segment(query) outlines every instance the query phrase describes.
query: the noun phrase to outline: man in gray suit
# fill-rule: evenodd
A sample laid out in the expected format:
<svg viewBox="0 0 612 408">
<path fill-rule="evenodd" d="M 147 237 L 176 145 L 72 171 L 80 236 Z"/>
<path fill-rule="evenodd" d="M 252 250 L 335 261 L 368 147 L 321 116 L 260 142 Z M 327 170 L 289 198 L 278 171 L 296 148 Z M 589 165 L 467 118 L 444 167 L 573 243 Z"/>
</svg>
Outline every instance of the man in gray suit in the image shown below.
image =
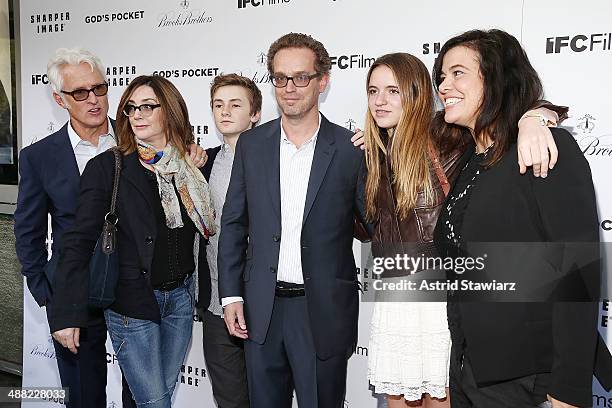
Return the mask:
<svg viewBox="0 0 612 408">
<path fill-rule="evenodd" d="M 268 65 L 281 117 L 251 130 L 238 140 L 230 183 L 222 216 L 218 258 L 220 290 L 226 324 L 231 334 L 244 339 L 251 406 L 255 408 L 290 407 L 294 388 L 300 407 L 341 407 L 344 399 L 347 362 L 356 343 L 359 301 L 356 268 L 352 251 L 354 214 L 364 215 L 363 195 L 365 164 L 362 151 L 350 142 L 351 132 L 330 122 L 318 110 L 318 97 L 328 86 L 331 61 L 323 45 L 308 35 L 292 33 L 280 38 L 272 44 L 268 53 Z"/>
</svg>

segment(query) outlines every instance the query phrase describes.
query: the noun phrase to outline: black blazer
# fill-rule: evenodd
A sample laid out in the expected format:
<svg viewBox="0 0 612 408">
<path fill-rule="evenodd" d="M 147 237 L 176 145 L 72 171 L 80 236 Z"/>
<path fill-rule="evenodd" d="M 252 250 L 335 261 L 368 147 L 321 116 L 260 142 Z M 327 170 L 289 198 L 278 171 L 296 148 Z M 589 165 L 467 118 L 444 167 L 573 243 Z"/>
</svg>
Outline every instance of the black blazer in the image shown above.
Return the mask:
<svg viewBox="0 0 612 408">
<path fill-rule="evenodd" d="M 80 174 L 68 133 L 69 121 L 54 133 L 31 145 L 23 148 L 20 153 L 19 162 L 20 179 L 17 205 L 14 215 L 14 229 L 16 241 L 16 252 L 22 266 L 22 273 L 26 278 L 28 287 L 39 306 L 47 305 L 52 296 L 52 285 L 54 278 L 46 267 L 48 254 L 46 245 L 48 218 L 50 214 L 53 240 L 52 253 L 56 255 L 64 234 L 73 224 L 78 198 Z M 114 129 L 115 121 L 110 118 L 111 125 Z"/>
<path fill-rule="evenodd" d="M 552 372 L 552 381 L 549 393 L 559 400 L 580 406 L 590 406 L 592 381 L 597 340 L 597 304 L 593 302 L 571 303 L 480 303 L 458 302 L 461 326 L 467 345 L 466 354 L 474 368 L 474 376 L 478 384 L 502 381 L 537 373 Z M 482 171 L 474 188 L 464 217 L 461 233 L 463 242 L 599 242 L 599 227 L 594 190 L 589 165 L 571 134 L 562 129 L 551 129 L 558 147 L 560 160 L 545 180 L 527 175 L 520 175 L 516 164 L 517 148 L 514 144 L 500 161 L 490 169 Z M 436 229 L 436 240 L 439 244 L 444 242 L 439 224 Z M 462 158 L 464 162 L 473 154 L 473 145 Z M 507 259 L 520 265 L 519 260 Z M 453 296 L 449 296 L 449 302 L 454 301 Z"/>
<path fill-rule="evenodd" d="M 309 322 L 317 355 L 323 359 L 336 355 L 347 355 L 356 344 L 359 302 L 356 268 L 352 250 L 354 211 L 364 215 L 363 195 L 365 163 L 363 152 L 350 143 L 351 132 L 322 118 L 309 179 L 301 235 L 301 258 L 309 316 Z M 281 233 L 280 190 L 280 118 L 250 130 L 238 140 L 231 178 L 222 216 L 218 258 L 220 297 L 243 296 L 245 303 L 245 312 L 250 339 L 260 344 L 264 342 L 270 321 L 274 301 Z"/>
<path fill-rule="evenodd" d="M 54 311 L 49 318 L 51 332 L 68 327 L 85 327 L 86 321 L 89 277 L 88 264 L 96 242 L 101 232 L 104 216 L 109 211 L 113 181 L 115 160 L 112 151 L 107 151 L 90 160 L 82 174 L 80 192 L 74 225 L 65 235 L 55 283 Z M 116 301 L 109 307 L 118 313 L 132 317 L 160 322 L 159 307 L 153 293 L 149 273 L 153 256 L 156 233 L 156 224 L 152 203 L 156 198 L 151 191 L 136 152 L 124 156 L 117 201 L 118 227 L 117 239 L 120 262 L 120 274 L 116 292 Z M 205 261 L 205 244 L 200 237 L 199 266 Z"/>
</svg>

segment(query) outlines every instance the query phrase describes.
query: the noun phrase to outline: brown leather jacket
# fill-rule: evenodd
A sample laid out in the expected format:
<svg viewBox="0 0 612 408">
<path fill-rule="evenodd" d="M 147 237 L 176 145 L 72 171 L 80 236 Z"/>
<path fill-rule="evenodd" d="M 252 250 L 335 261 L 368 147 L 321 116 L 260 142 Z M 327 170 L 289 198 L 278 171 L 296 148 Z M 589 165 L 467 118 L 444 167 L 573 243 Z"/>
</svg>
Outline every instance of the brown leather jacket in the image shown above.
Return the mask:
<svg viewBox="0 0 612 408">
<path fill-rule="evenodd" d="M 376 200 L 377 212 L 377 218 L 374 224 L 374 232 L 372 238 L 372 251 L 374 256 L 392 256 L 399 251 L 405 253 L 417 255 L 424 254 L 433 256 L 436 252 L 433 243 L 433 235 L 438 216 L 446 198 L 432 163 L 430 161 L 430 174 L 434 185 L 435 205 L 426 205 L 424 191 L 420 191 L 416 206 L 405 219 L 400 219 L 396 211 L 393 187 L 391 181 L 391 167 L 387 155 L 384 163 L 381 164 L 381 178 Z M 455 150 L 448 154 L 444 154 L 439 157 L 440 163 L 451 186 L 461 170 L 457 166 L 463 150 Z"/>
</svg>

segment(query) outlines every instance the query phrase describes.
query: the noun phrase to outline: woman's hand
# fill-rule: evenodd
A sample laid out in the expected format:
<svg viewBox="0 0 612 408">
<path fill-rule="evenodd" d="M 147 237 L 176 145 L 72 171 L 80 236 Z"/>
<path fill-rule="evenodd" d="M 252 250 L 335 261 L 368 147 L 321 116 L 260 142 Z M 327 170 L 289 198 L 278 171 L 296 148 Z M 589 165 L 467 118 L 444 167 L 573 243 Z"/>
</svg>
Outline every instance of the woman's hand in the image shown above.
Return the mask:
<svg viewBox="0 0 612 408">
<path fill-rule="evenodd" d="M 53 338 L 63 346 L 67 348 L 74 354 L 78 353 L 79 342 L 80 332 L 80 328 L 66 328 L 52 333 Z"/>
<path fill-rule="evenodd" d="M 194 165 L 198 168 L 202 168 L 205 164 L 207 160 L 207 155 L 205 150 L 197 144 L 193 143 L 193 144 L 189 145 L 189 155 Z"/>
<path fill-rule="evenodd" d="M 351 142 L 353 142 L 354 146 L 359 147 L 362 149 L 360 150 L 365 150 L 365 141 L 364 132 L 357 128 L 354 134 L 351 138 Z"/>
<path fill-rule="evenodd" d="M 525 113 L 518 123 L 519 129 L 517 144 L 518 150 L 518 161 L 521 175 L 527 171 L 527 167 L 533 167 L 533 173 L 535 177 L 546 177 L 549 169 L 553 169 L 558 159 L 558 152 L 557 147 L 551 132 L 547 125 L 556 126 L 557 120 L 557 116 L 555 112 L 545 108 L 539 108 Z"/>
</svg>

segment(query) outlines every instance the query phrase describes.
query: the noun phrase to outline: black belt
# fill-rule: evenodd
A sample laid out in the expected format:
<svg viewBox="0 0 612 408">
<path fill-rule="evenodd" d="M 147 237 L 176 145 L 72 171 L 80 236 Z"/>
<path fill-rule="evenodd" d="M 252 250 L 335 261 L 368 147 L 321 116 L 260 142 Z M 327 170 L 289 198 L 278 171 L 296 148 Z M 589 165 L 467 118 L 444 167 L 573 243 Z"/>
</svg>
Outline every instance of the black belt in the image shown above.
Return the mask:
<svg viewBox="0 0 612 408">
<path fill-rule="evenodd" d="M 304 296 L 305 294 L 304 284 L 299 284 L 281 281 L 277 281 L 276 284 L 275 295 L 279 297 L 297 297 Z"/>
<path fill-rule="evenodd" d="M 189 277 L 191 277 L 191 274 L 184 276 L 176 279 L 176 280 L 169 281 L 159 284 L 153 286 L 154 291 L 155 290 L 164 291 L 170 291 L 180 287 L 184 285 Z"/>
</svg>

